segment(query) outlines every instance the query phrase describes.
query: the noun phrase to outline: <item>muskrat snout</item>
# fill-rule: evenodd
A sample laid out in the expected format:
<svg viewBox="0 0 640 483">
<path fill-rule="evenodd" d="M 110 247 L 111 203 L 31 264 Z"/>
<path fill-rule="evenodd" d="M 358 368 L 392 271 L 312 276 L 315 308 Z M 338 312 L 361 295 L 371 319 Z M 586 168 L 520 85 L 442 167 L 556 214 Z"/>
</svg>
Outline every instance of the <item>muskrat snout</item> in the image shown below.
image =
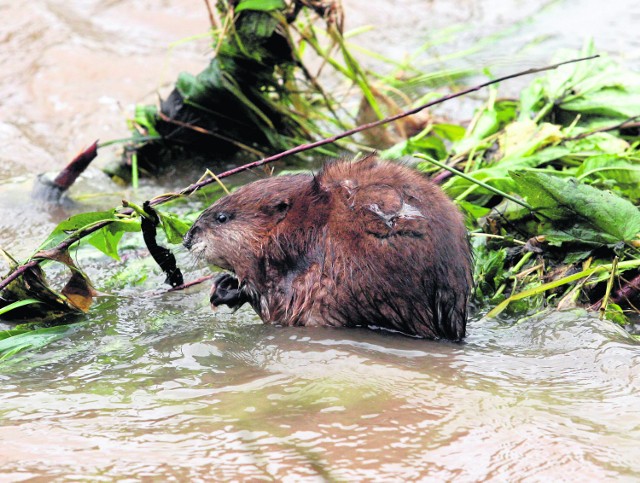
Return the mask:
<svg viewBox="0 0 640 483">
<path fill-rule="evenodd" d="M 196 242 L 194 239 L 196 238 L 201 229 L 196 222 L 189 230 L 183 238 L 183 246 L 189 250 L 192 249 Z"/>
</svg>

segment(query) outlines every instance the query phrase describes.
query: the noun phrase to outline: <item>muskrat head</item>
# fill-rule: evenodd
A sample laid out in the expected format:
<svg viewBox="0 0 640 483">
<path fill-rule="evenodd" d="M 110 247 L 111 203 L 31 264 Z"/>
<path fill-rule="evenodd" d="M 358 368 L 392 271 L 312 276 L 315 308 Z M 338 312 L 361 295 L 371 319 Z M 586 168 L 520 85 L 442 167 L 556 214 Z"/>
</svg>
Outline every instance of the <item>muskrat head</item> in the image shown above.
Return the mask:
<svg viewBox="0 0 640 483">
<path fill-rule="evenodd" d="M 198 258 L 202 258 L 210 264 L 236 273 L 241 280 L 255 270 L 256 262 L 260 259 L 263 248 L 278 225 L 285 220 L 299 193 L 302 186 L 309 184 L 311 177 L 304 175 L 290 175 L 271 178 L 251 183 L 240 188 L 232 194 L 218 200 L 201 214 L 184 238 L 184 245 Z"/>
</svg>

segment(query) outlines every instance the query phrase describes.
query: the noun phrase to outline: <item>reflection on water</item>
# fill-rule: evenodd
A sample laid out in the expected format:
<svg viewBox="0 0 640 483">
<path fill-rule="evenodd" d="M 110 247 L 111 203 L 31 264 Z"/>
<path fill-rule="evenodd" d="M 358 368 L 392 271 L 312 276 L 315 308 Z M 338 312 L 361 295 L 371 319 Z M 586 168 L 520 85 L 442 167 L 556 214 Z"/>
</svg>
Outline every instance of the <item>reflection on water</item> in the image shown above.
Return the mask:
<svg viewBox="0 0 640 483">
<path fill-rule="evenodd" d="M 582 313 L 569 312 L 526 319 L 514 324 L 480 319 L 473 321 L 465 344 L 435 343 L 361 330 L 287 329 L 262 326 L 250 311 L 213 316 L 206 303 L 206 286 L 185 294 L 142 296 L 133 288 L 106 284 L 105 259 L 87 266 L 98 287 L 117 296 L 103 296 L 84 326 L 46 348 L 19 356 L 0 368 L 0 481 L 49 481 L 53 479 L 105 480 L 274 479 L 287 481 L 350 480 L 533 480 L 640 478 L 640 393 L 640 348 L 622 330 Z M 199 71 L 208 56 L 207 41 L 183 44 L 167 56 L 167 44 L 208 28 L 202 5 L 184 0 L 146 1 L 63 1 L 0 2 L 0 17 L 13 19 L 0 25 L 0 245 L 22 257 L 35 247 L 58 221 L 76 210 L 87 211 L 88 203 L 70 209 L 50 210 L 30 203 L 30 173 L 60 168 L 84 143 L 127 136 L 121 107 L 143 99 L 153 103 L 153 90 L 182 70 Z M 611 3 L 599 14 L 596 1 L 549 2 L 544 10 L 536 2 L 406 1 L 401 10 L 397 2 L 348 0 L 347 13 L 352 23 L 385 23 L 385 29 L 362 40 L 392 56 L 430 29 L 461 22 L 470 27 L 459 34 L 457 47 L 468 47 L 486 31 L 500 30 L 535 13 L 535 17 L 505 41 L 475 58 L 478 65 L 504 58 L 508 65 L 514 52 L 533 39 L 546 39 L 532 48 L 536 59 L 547 61 L 559 46 L 578 47 L 585 35 L 595 35 L 598 45 L 622 59 L 638 59 L 639 41 L 619 33 L 635 29 L 640 7 L 629 0 Z M 83 177 L 80 192 L 114 192 L 114 197 L 88 209 L 115 207 L 120 188 L 109 186 L 96 170 Z M 146 186 L 149 196 L 176 188 L 161 183 Z"/>
<path fill-rule="evenodd" d="M 202 292 L 180 298 L 166 297 L 145 308 L 124 301 L 103 303 L 99 322 L 77 332 L 73 336 L 2 370 L 0 437 L 11 450 L 0 454 L 0 467 L 7 478 L 60 475 L 108 479 L 119 476 L 229 479 L 241 478 L 311 479 L 318 475 L 342 480 L 375 479 L 461 478 L 465 480 L 533 478 L 554 480 L 575 470 L 584 479 L 600 479 L 622 475 L 640 477 L 637 443 L 640 433 L 640 413 L 634 410 L 640 400 L 640 348 L 622 331 L 593 317 L 570 312 L 524 320 L 513 326 L 480 319 L 472 323 L 466 344 L 435 343 L 361 330 L 297 329 L 262 326 L 248 310 L 237 317 L 213 321 L 204 306 L 185 317 L 184 312 L 202 298 Z M 40 363 L 56 353 L 65 355 L 52 362 Z"/>
</svg>

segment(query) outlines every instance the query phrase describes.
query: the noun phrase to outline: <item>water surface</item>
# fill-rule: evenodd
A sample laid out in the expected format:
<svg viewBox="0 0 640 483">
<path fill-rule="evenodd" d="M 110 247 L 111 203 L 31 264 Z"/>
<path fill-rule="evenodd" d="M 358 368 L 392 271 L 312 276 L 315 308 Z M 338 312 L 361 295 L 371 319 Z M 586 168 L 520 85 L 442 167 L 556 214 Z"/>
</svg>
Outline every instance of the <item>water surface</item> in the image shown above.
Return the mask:
<svg viewBox="0 0 640 483">
<path fill-rule="evenodd" d="M 463 480 L 637 480 L 640 476 L 640 349 L 632 338 L 612 324 L 582 312 L 567 312 L 502 322 L 475 317 L 465 344 L 430 342 L 370 331 L 266 327 L 251 311 L 211 314 L 205 285 L 183 293 L 165 293 L 162 276 L 137 265 L 135 255 L 120 265 L 104 257 L 80 252 L 81 263 L 103 294 L 82 325 L 47 347 L 20 355 L 0 367 L 0 481 L 222 480 L 349 481 Z M 20 257 L 28 256 L 57 222 L 75 212 L 115 207 L 122 197 L 139 200 L 186 185 L 193 173 L 144 183 L 138 193 L 112 184 L 95 168 L 89 170 L 73 193 L 84 196 L 75 207 L 52 208 L 33 204 L 28 195 L 35 172 L 58 170 L 83 146 L 98 138 L 105 140 L 128 136 L 124 118 L 134 102 L 153 102 L 180 70 L 199 71 L 211 53 L 206 40 L 179 41 L 209 28 L 203 4 L 184 0 L 147 1 L 43 0 L 25 3 L 0 1 L 0 33 L 0 246 Z M 462 1 L 347 1 L 347 28 L 367 23 L 382 26 L 360 37 L 364 45 L 388 56 L 401 56 L 423 43 L 434 29 L 462 24 L 452 44 L 435 49 L 440 55 L 474 46 L 484 36 L 518 25 L 508 36 L 462 62 L 500 72 L 549 62 L 559 48 L 580 48 L 586 36 L 594 36 L 597 46 L 633 68 L 640 54 L 640 41 L 632 35 L 640 17 L 637 2 L 622 0 L 602 7 L 600 2 Z M 114 277 L 125 265 L 148 279 L 138 287 Z M 98 165 L 118 155 L 115 149 L 101 151 Z M 182 253 L 181 266 L 193 266 Z"/>
</svg>

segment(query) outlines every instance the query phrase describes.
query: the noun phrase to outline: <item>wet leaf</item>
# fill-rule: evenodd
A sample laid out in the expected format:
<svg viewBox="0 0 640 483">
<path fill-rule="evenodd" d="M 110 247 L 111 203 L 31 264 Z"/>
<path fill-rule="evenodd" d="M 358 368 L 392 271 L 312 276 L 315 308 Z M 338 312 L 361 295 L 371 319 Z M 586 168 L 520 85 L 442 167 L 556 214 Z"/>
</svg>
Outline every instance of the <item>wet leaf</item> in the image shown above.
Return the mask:
<svg viewBox="0 0 640 483">
<path fill-rule="evenodd" d="M 71 269 L 72 274 L 65 286 L 61 291 L 61 294 L 64 298 L 65 306 L 69 307 L 71 312 L 77 311 L 86 313 L 89 309 L 96 294 L 88 278 L 75 264 L 67 251 L 60 253 L 48 254 L 47 258 L 62 263 Z"/>
<path fill-rule="evenodd" d="M 0 331 L 0 361 L 5 360 L 16 354 L 25 350 L 39 348 L 65 336 L 76 328 L 78 324 L 72 324 L 70 325 L 63 325 L 36 329 L 24 328 L 17 328 L 4 331 Z"/>
<path fill-rule="evenodd" d="M 568 179 L 537 172 L 530 172 L 510 173 L 517 186 L 519 192 L 537 212 L 553 222 L 569 223 L 570 228 L 579 239 L 596 240 L 594 233 L 598 235 L 602 243 L 611 244 L 623 241 L 628 242 L 637 238 L 640 233 L 640 211 L 629 201 L 614 194 L 579 182 L 572 178 Z M 579 234 L 574 230 L 582 230 Z"/>
<path fill-rule="evenodd" d="M 123 220 L 119 221 L 115 221 L 97 231 L 85 239 L 87 242 L 107 255 L 119 261 L 120 259 L 118 252 L 118 245 L 122 237 L 125 232 L 139 232 L 141 228 L 139 220 Z"/>
<path fill-rule="evenodd" d="M 17 319 L 34 318 L 49 320 L 53 320 L 65 315 L 86 313 L 91 305 L 96 292 L 92 287 L 88 278 L 74 263 L 67 251 L 61 253 L 53 250 L 38 252 L 34 257 L 55 261 L 66 265 L 72 273 L 64 288 L 59 292 L 53 289 L 46 280 L 45 273 L 39 265 L 27 270 L 19 277 L 10 283 L 2 292 L 1 305 L 6 307 L 15 303 L 11 311 L 6 312 L 5 318 Z M 19 303 L 34 299 L 41 303 L 32 308 L 31 303 Z"/>
</svg>

